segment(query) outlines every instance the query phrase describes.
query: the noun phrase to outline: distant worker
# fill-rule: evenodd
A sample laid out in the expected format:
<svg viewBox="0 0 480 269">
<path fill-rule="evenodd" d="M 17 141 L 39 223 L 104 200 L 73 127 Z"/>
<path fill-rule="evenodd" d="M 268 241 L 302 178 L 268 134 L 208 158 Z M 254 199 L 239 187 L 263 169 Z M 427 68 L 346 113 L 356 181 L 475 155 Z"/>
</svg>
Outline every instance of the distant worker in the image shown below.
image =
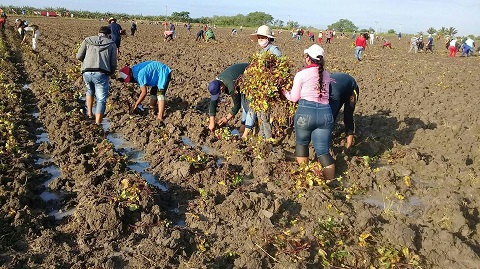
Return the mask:
<svg viewBox="0 0 480 269">
<path fill-rule="evenodd" d="M 108 21 L 111 32 L 111 36 L 112 42 L 113 40 L 116 45 L 117 49 L 117 56 L 120 55 L 121 36 L 122 27 L 118 24 L 116 19 L 112 17 L 108 19 Z"/>
<path fill-rule="evenodd" d="M 205 33 L 205 42 L 209 42 L 211 40 L 216 41 L 216 38 L 214 33 L 212 29 L 210 27 Z"/>
<path fill-rule="evenodd" d="M 135 21 L 133 20 L 132 20 L 130 29 L 131 31 L 131 36 L 134 36 L 136 31 L 137 31 L 137 25 Z"/>
<path fill-rule="evenodd" d="M 383 42 L 382 48 L 390 47 L 388 48 L 392 49 L 391 42 L 386 39 L 384 39 Z"/>
<path fill-rule="evenodd" d="M 348 74 L 344 73 L 331 73 L 330 76 L 331 80 L 330 85 L 330 89 L 329 102 L 332 112 L 334 119 L 335 123 L 340 110 L 343 105 L 343 113 L 344 117 L 343 121 L 345 126 L 346 142 L 345 147 L 350 148 L 353 144 L 354 141 L 355 127 L 353 115 L 354 114 L 355 106 L 358 100 L 359 96 L 359 87 L 356 81 L 353 77 Z"/>
<path fill-rule="evenodd" d="M 31 33 L 32 37 L 32 50 L 33 52 L 37 52 L 38 46 L 38 42 L 40 35 L 40 31 L 38 25 L 33 24 L 25 28 L 25 33 L 24 42 L 27 36 L 26 33 Z"/>
<path fill-rule="evenodd" d="M 200 39 L 204 40 L 205 39 L 204 32 L 204 31 L 205 30 L 201 29 L 197 32 L 196 37 L 196 39 L 194 40 L 199 41 Z"/>
<path fill-rule="evenodd" d="M 364 34 L 360 34 L 356 39 L 355 44 L 355 56 L 358 61 L 361 61 L 363 52 L 366 48 L 367 42 L 368 33 L 362 33 Z"/>
<path fill-rule="evenodd" d="M 427 43 L 425 47 L 425 52 L 428 53 L 426 52 L 431 51 L 433 54 L 433 38 L 431 34 L 428 35 Z"/>
<path fill-rule="evenodd" d="M 173 40 L 174 32 L 172 31 L 164 31 L 164 42 L 171 41 Z"/>
</svg>

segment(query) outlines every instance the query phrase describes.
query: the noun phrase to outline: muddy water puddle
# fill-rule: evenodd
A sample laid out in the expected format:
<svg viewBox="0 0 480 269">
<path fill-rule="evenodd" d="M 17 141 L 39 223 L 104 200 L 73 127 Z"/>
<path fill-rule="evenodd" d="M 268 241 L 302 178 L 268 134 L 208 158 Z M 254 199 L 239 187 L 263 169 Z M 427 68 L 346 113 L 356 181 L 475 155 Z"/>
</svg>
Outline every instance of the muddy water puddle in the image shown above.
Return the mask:
<svg viewBox="0 0 480 269">
<path fill-rule="evenodd" d="M 35 161 L 35 164 L 42 167 L 40 170 L 48 175 L 48 179 L 41 184 L 44 190 L 39 196 L 43 201 L 47 203 L 47 211 L 49 211 L 48 215 L 53 217 L 58 220 L 71 215 L 75 212 L 75 208 L 64 210 L 59 208 L 62 206 L 62 193 L 57 191 L 53 191 L 49 188 L 49 184 L 61 176 L 61 172 L 58 166 L 54 162 L 52 156 L 48 154 L 37 154 L 37 157 Z M 38 145 L 44 143 L 49 143 L 50 141 L 48 135 L 45 131 L 43 127 L 36 128 L 36 139 L 35 143 Z M 39 112 L 35 112 L 31 115 L 38 120 L 40 114 Z M 29 87 L 24 87 L 24 89 Z"/>
<path fill-rule="evenodd" d="M 369 195 L 355 196 L 354 195 L 353 199 L 378 208 L 382 209 L 386 213 L 399 213 L 404 215 L 413 217 L 421 215 L 425 208 L 424 203 L 419 197 L 415 196 L 406 197 L 400 196 L 391 195 L 391 196 L 380 193 L 373 193 Z"/>
</svg>

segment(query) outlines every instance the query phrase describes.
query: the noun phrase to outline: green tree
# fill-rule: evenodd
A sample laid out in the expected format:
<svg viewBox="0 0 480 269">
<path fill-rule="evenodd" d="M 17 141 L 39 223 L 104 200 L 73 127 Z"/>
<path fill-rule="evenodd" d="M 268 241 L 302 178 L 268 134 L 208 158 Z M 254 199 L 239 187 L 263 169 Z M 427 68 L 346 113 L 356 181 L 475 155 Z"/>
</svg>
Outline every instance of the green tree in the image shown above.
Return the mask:
<svg viewBox="0 0 480 269">
<path fill-rule="evenodd" d="M 434 29 L 436 28 L 430 27 L 431 28 L 427 29 L 427 33 L 429 34 L 433 34 L 437 32 L 438 31 Z"/>
<path fill-rule="evenodd" d="M 273 17 L 269 14 L 262 12 L 252 12 L 248 14 L 247 13 L 246 19 L 247 23 L 245 25 L 249 26 L 256 27 L 266 24 L 271 24 L 272 20 L 273 22 Z"/>
<path fill-rule="evenodd" d="M 190 12 L 184 11 L 180 12 L 173 12 L 171 16 L 171 19 L 175 21 L 187 22 L 191 20 L 190 16 Z"/>
<path fill-rule="evenodd" d="M 394 34 L 397 32 L 393 29 L 389 29 L 388 32 L 388 34 Z"/>
<path fill-rule="evenodd" d="M 300 26 L 298 22 L 293 21 L 289 21 L 287 24 L 287 28 L 290 29 L 295 28 L 299 28 L 299 26 Z"/>
<path fill-rule="evenodd" d="M 450 27 L 448 28 L 446 33 L 449 35 L 454 35 L 458 33 L 458 29 L 457 31 L 454 27 Z"/>
<path fill-rule="evenodd" d="M 354 23 L 349 20 L 345 19 L 340 19 L 340 20 L 332 24 L 327 26 L 328 29 L 334 29 L 340 32 L 352 32 L 358 30 L 358 28 Z"/>
</svg>

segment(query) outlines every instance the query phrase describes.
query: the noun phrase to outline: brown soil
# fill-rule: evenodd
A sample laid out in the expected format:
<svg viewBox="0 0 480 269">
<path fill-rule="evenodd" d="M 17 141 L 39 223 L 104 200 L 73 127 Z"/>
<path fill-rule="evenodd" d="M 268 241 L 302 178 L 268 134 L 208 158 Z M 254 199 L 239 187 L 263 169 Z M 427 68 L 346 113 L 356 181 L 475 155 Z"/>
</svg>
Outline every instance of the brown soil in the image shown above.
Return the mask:
<svg viewBox="0 0 480 269">
<path fill-rule="evenodd" d="M 138 95 L 138 87 L 128 86 L 112 80 L 107 115 L 111 125 L 107 132 L 95 126 L 84 115 L 83 102 L 78 99 L 85 91 L 74 82 L 77 77 L 75 53 L 83 38 L 94 34 L 104 22 L 89 20 L 58 18 L 28 18 L 40 26 L 39 54 L 32 53 L 27 45 L 22 45 L 13 28 L 14 18 L 9 18 L 7 29 L 0 34 L 9 51 L 2 58 L 0 103 L 16 126 L 15 134 L 19 147 L 16 153 L 1 151 L 0 214 L 0 268 L 323 268 L 328 261 L 336 268 L 480 268 L 479 185 L 478 172 L 480 123 L 475 113 L 478 101 L 479 57 L 458 57 L 451 60 L 438 40 L 435 54 L 409 54 L 406 40 L 392 40 L 393 49 L 382 49 L 379 41 L 368 47 L 362 62 L 356 62 L 351 39 L 337 39 L 325 46 L 326 70 L 348 72 L 357 79 L 361 91 L 356 113 L 357 134 L 355 148 L 345 152 L 341 121 L 334 132 L 333 149 L 336 155 L 337 174 L 342 180 L 327 184 L 301 185 L 297 178 L 307 173 L 293 171 L 298 167 L 293 161 L 294 135 L 290 129 L 277 142 L 264 144 L 254 141 L 220 140 L 207 132 L 208 82 L 231 63 L 246 61 L 258 48 L 247 36 L 254 31 L 245 29 L 236 37 L 230 37 L 230 29 L 216 29 L 217 43 L 195 42 L 196 24 L 191 34 L 181 26 L 177 26 L 178 38 L 171 42 L 163 42 L 162 25 L 139 23 L 136 37 L 123 37 L 119 66 L 150 60 L 161 60 L 173 69 L 174 78 L 168 90 L 166 129 L 157 129 L 152 113 L 128 114 L 128 106 Z M 107 133 L 118 133 L 144 153 L 150 165 L 149 171 L 170 189 L 163 191 L 145 184 L 139 174 L 130 170 L 125 156 L 107 141 Z M 298 43 L 285 32 L 277 34 L 276 44 L 300 69 L 304 49 L 312 44 L 305 39 Z M 50 189 L 62 192 L 61 200 L 47 203 L 40 199 L 41 185 L 49 176 L 41 169 L 52 163 L 60 168 L 62 174 L 49 185 Z M 124 179 L 138 186 L 138 210 L 130 211 L 126 201 L 119 199 Z M 58 221 L 47 214 L 57 205 L 65 209 L 75 208 L 75 213 Z M 209 150 L 207 160 L 196 165 L 184 157 L 203 155 L 205 145 Z M 49 143 L 35 144 L 39 126 L 48 133 Z M 53 160 L 44 164 L 35 164 L 41 154 L 50 154 Z M 220 116 L 229 111 L 229 99 L 221 105 Z M 14 99 L 7 97 L 6 84 L 13 85 Z M 239 185 L 234 185 L 235 174 L 243 179 Z M 190 147 L 182 141 L 189 138 L 196 146 Z M 186 226 L 176 225 L 183 220 Z M 128 29 L 129 23 L 120 23 Z M 33 114 L 39 112 L 38 120 Z"/>
</svg>

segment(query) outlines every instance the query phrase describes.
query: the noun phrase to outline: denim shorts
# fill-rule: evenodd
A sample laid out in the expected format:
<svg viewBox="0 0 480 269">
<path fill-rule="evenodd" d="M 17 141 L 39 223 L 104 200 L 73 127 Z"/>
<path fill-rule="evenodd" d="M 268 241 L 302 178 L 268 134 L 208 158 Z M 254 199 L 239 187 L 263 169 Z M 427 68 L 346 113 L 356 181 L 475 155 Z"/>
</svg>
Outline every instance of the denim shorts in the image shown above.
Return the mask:
<svg viewBox="0 0 480 269">
<path fill-rule="evenodd" d="M 106 109 L 106 104 L 108 95 L 109 85 L 109 75 L 101 72 L 83 72 L 83 78 L 85 83 L 86 89 L 86 96 L 93 96 L 95 93 L 96 103 L 96 109 L 95 114 L 104 114 Z"/>
<path fill-rule="evenodd" d="M 329 154 L 329 145 L 334 122 L 331 108 L 329 104 L 323 104 L 303 99 L 299 99 L 298 106 L 294 119 L 296 145 L 308 146 L 311 140 L 313 144 L 317 157 L 322 155 Z"/>
</svg>

